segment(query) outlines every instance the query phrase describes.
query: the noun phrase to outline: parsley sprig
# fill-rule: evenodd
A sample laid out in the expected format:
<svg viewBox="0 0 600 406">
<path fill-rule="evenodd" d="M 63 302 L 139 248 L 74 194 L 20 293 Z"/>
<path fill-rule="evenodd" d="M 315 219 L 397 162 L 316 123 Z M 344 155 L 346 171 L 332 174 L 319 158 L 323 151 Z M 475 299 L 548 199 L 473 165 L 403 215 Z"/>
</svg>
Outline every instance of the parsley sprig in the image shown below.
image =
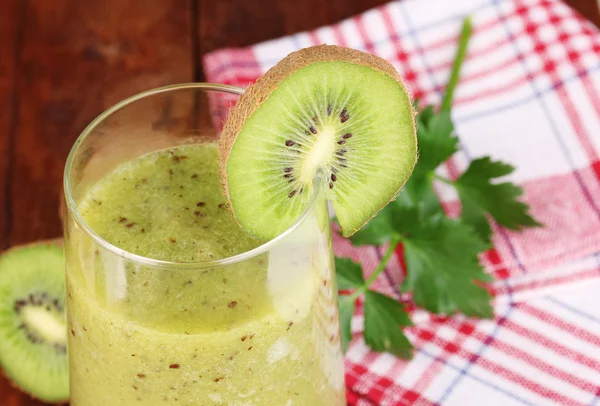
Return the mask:
<svg viewBox="0 0 600 406">
<path fill-rule="evenodd" d="M 518 200 L 524 191 L 510 182 L 497 183 L 493 181 L 514 172 L 514 168 L 508 164 L 485 157 L 473 160 L 465 172 L 454 181 L 439 175 L 434 171 L 459 150 L 459 145 L 451 118 L 451 104 L 472 31 L 471 20 L 467 18 L 463 24 L 457 52 L 446 91 L 438 111 L 432 106 L 424 107 L 417 117 L 419 159 L 411 177 L 400 194 L 366 225 L 350 238 L 353 245 L 387 245 L 387 250 L 375 271 L 365 281 L 361 265 L 347 258 L 335 258 L 340 294 L 339 302 L 342 343 L 345 350 L 351 338 L 351 320 L 358 296 L 364 297 L 364 327 L 363 334 L 366 344 L 376 351 L 387 351 L 403 358 L 411 358 L 413 347 L 401 329 L 412 324 L 404 305 L 396 299 L 371 289 L 373 283 L 383 271 L 398 245 L 402 243 L 406 276 L 398 292 L 411 294 L 415 304 L 433 313 L 447 315 L 459 312 L 471 317 L 492 318 L 491 294 L 483 286 L 492 279 L 484 270 L 479 261 L 478 255 L 491 247 L 490 217 L 499 225 L 514 230 L 541 225 L 530 215 L 526 204 Z M 462 209 L 460 218 L 448 218 L 434 189 L 434 182 L 443 182 L 455 188 L 460 198 Z"/>
</svg>

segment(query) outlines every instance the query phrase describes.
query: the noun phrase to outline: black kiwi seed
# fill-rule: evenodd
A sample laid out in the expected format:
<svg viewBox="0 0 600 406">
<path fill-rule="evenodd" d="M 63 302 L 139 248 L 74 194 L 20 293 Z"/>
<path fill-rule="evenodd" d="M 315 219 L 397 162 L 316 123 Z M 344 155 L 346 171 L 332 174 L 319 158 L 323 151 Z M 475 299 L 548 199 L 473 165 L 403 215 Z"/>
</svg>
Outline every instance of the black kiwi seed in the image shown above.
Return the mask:
<svg viewBox="0 0 600 406">
<path fill-rule="evenodd" d="M 293 168 L 291 167 L 286 167 L 285 169 L 284 167 L 284 172 L 288 173 L 293 171 Z"/>
<path fill-rule="evenodd" d="M 295 142 L 291 140 L 287 140 L 285 143 L 286 146 L 290 147 L 296 144 L 295 143 Z"/>
<path fill-rule="evenodd" d="M 332 112 L 332 108 L 329 104 L 328 106 L 327 109 L 327 115 L 330 116 L 331 116 Z"/>
<path fill-rule="evenodd" d="M 24 300 L 20 299 L 15 302 L 14 308 L 15 312 L 20 312 L 21 308 L 26 305 L 27 302 Z"/>
<path fill-rule="evenodd" d="M 348 134 L 344 134 L 342 138 L 344 139 L 348 139 L 352 137 L 352 134 L 350 133 L 346 133 Z"/>
<path fill-rule="evenodd" d="M 345 140 L 341 140 L 337 142 L 337 144 L 342 145 L 346 143 L 346 141 Z"/>
<path fill-rule="evenodd" d="M 336 151 L 336 154 L 339 156 L 341 156 L 347 152 L 347 150 L 345 149 L 340 149 Z"/>
<path fill-rule="evenodd" d="M 313 116 L 313 118 L 312 118 L 315 123 L 318 123 L 318 117 L 317 116 Z"/>
<path fill-rule="evenodd" d="M 290 173 L 286 173 L 285 175 L 284 173 L 284 178 L 291 178 L 289 177 L 294 176 Z"/>
<path fill-rule="evenodd" d="M 329 182 L 329 188 L 332 189 L 333 189 L 334 185 L 332 182 Z"/>
<path fill-rule="evenodd" d="M 313 126 L 312 125 L 309 129 L 312 134 L 317 134 L 317 131 L 315 127 Z"/>
<path fill-rule="evenodd" d="M 348 115 L 347 111 L 345 107 L 340 114 L 340 118 L 342 123 L 346 122 L 349 118 L 349 113 Z"/>
<path fill-rule="evenodd" d="M 289 198 L 293 197 L 296 193 L 296 190 L 293 190 L 288 196 Z"/>
<path fill-rule="evenodd" d="M 331 179 L 334 183 L 337 179 L 337 176 L 336 175 L 332 173 L 331 175 Z"/>
</svg>

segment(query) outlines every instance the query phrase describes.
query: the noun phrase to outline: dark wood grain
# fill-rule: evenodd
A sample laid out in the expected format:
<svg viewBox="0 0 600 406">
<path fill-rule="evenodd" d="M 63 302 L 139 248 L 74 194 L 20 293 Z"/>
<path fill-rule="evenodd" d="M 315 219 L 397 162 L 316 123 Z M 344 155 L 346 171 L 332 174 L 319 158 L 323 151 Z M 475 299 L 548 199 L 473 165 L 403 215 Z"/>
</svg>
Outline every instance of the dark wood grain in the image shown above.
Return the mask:
<svg viewBox="0 0 600 406">
<path fill-rule="evenodd" d="M 192 81 L 193 63 L 191 53 L 190 4 L 186 1 L 167 2 L 158 0 L 84 2 L 69 0 L 29 1 L 25 16 L 26 21 L 17 82 L 18 110 L 10 184 L 10 195 L 12 220 L 8 242 L 15 244 L 59 235 L 61 230 L 58 214 L 58 205 L 63 166 L 71 145 L 84 127 L 98 114 L 117 101 L 142 90 L 170 83 Z"/>
<path fill-rule="evenodd" d="M 306 1 L 274 0 L 270 1 L 258 0 L 229 0 L 225 1 L 199 0 L 198 12 L 199 24 L 199 47 L 202 54 L 224 47 L 239 47 L 270 39 L 276 38 L 282 35 L 312 29 L 331 22 L 328 13 L 328 1 Z"/>
<path fill-rule="evenodd" d="M 8 182 L 11 159 L 11 141 L 13 137 L 16 123 L 15 118 L 15 74 L 17 61 L 19 57 L 21 25 L 23 8 L 17 0 L 10 0 L 4 2 L 0 12 L 0 252 L 8 246 L 8 235 L 10 227 L 9 204 L 9 186 Z"/>
<path fill-rule="evenodd" d="M 387 0 L 239 0 L 106 0 L 99 2 L 75 0 L 1 0 L 0 5 L 0 250 L 9 245 L 60 235 L 60 225 L 57 213 L 63 166 L 74 139 L 91 119 L 115 102 L 138 91 L 165 84 L 202 79 L 200 57 L 205 53 L 223 47 L 242 46 L 336 22 L 386 2 Z M 30 406 L 42 404 L 11 387 L 5 379 L 0 378 L 0 406 Z M 573 7 L 599 26 L 600 18 L 595 0 L 568 0 Z"/>
<path fill-rule="evenodd" d="M 565 1 L 575 9 L 583 16 L 588 19 L 592 21 L 596 26 L 600 27 L 600 14 L 599 3 L 595 0 L 567 0 Z"/>
<path fill-rule="evenodd" d="M 23 22 L 24 4 L 18 0 L 4 0 L 0 9 L 0 252 L 9 245 L 9 234 L 11 226 L 10 207 L 10 188 L 9 182 L 12 159 L 12 144 L 16 127 L 16 104 L 17 98 L 15 82 L 22 45 L 21 36 L 24 26 Z M 0 406 L 34 406 L 43 405 L 43 403 L 32 400 L 29 396 L 12 387 L 0 371 Z"/>
<path fill-rule="evenodd" d="M 334 22 L 358 14 L 367 10 L 387 3 L 387 0 L 357 0 L 349 2 L 345 0 L 330 0 L 328 3 L 328 11 L 330 19 Z"/>
</svg>

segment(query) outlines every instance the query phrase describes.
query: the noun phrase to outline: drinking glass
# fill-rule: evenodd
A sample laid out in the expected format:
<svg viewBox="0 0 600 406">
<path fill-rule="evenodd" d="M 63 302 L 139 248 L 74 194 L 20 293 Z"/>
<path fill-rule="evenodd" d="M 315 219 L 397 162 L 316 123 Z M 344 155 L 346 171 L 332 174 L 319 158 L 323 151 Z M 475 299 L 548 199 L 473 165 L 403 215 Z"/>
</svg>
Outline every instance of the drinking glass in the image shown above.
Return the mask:
<svg viewBox="0 0 600 406">
<path fill-rule="evenodd" d="M 148 258 L 129 252 L 105 240 L 87 224 L 78 209 L 86 191 L 124 162 L 167 148 L 218 141 L 223 120 L 242 90 L 229 86 L 197 83 L 164 87 L 139 94 L 119 103 L 102 114 L 86 128 L 75 143 L 68 158 L 64 176 L 65 206 L 64 221 L 71 404 L 75 406 L 96 405 L 327 405 L 345 405 L 343 365 L 340 343 L 336 284 L 327 206 L 318 177 L 310 205 L 295 223 L 281 235 L 251 250 L 230 257 L 201 262 L 178 263 Z M 196 239 L 212 238 L 198 229 Z"/>
</svg>

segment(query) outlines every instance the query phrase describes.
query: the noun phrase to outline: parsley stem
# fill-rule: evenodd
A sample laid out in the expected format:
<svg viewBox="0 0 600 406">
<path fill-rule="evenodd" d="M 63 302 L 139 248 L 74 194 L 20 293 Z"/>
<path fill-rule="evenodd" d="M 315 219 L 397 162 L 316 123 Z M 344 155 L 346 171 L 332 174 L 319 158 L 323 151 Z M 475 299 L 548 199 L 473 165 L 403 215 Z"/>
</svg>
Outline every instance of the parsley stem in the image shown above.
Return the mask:
<svg viewBox="0 0 600 406">
<path fill-rule="evenodd" d="M 452 185 L 454 185 L 455 182 L 447 178 L 441 176 L 435 173 L 434 172 L 432 176 L 434 180 L 435 179 L 447 184 Z"/>
<path fill-rule="evenodd" d="M 393 237 L 385 254 L 378 266 L 376 270 L 372 273 L 363 286 L 360 290 L 362 292 L 366 291 L 372 284 L 382 272 L 385 268 L 387 263 L 391 257 L 396 248 L 397 244 L 399 243 L 400 239 L 399 237 Z"/>
<path fill-rule="evenodd" d="M 461 68 L 466 55 L 468 43 L 472 32 L 472 26 L 470 17 L 467 17 L 463 22 L 455 59 L 452 66 L 450 77 L 441 106 L 440 111 L 449 111 L 451 108 L 455 89 L 459 80 Z"/>
</svg>

